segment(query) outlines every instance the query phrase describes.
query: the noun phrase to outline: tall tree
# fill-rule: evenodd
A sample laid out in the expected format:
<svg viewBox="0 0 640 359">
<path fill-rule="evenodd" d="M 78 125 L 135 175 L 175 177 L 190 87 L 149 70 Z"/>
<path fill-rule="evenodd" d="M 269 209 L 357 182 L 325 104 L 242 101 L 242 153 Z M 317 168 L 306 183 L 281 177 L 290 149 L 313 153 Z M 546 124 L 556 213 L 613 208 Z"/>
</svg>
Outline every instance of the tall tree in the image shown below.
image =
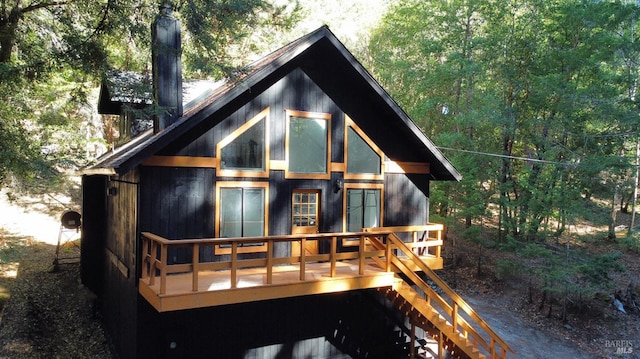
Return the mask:
<svg viewBox="0 0 640 359">
<path fill-rule="evenodd" d="M 0 0 L 0 94 L 3 100 L 0 106 L 0 154 L 0 186 L 22 183 L 31 183 L 34 178 L 49 177 L 60 169 L 61 164 L 70 165 L 69 159 L 82 159 L 87 153 L 82 142 L 91 141 L 93 136 L 100 133 L 101 120 L 93 118 L 89 96 L 108 68 L 146 72 L 150 67 L 150 25 L 161 1 L 107 0 L 95 1 L 89 0 L 69 1 L 47 0 L 26 1 L 22 0 Z M 241 64 L 235 61 L 238 57 L 245 59 L 253 52 L 264 50 L 264 46 L 282 41 L 277 35 L 298 21 L 300 9 L 295 1 L 283 2 L 268 0 L 234 0 L 218 1 L 183 0 L 175 2 L 176 14 L 182 21 L 185 32 L 184 43 L 185 75 L 193 77 L 222 76 Z"/>
<path fill-rule="evenodd" d="M 498 99 L 484 88 L 490 69 L 480 61 L 485 50 L 485 20 L 482 13 L 488 2 L 456 0 L 452 1 L 426 1 L 404 0 L 397 3 L 383 19 L 381 26 L 374 32 L 370 45 L 372 64 L 377 76 L 429 136 L 444 148 L 463 148 L 470 151 L 494 152 L 498 150 L 495 134 L 491 134 L 496 118 Z M 495 159 L 487 158 L 483 166 L 478 166 L 477 158 L 469 153 L 457 152 L 447 152 L 465 176 L 461 184 L 456 184 L 457 191 L 450 191 L 451 184 L 442 184 L 433 192 L 432 203 L 436 205 L 436 213 L 445 216 L 454 213 L 464 218 L 468 227 L 473 220 L 482 218 L 495 187 L 492 183 Z"/>
<path fill-rule="evenodd" d="M 440 183 L 431 198 L 437 212 L 465 217 L 466 221 L 482 218 L 486 206 L 495 200 L 499 221 L 502 233 L 517 238 L 536 240 L 551 218 L 564 225 L 586 192 L 597 193 L 613 201 L 616 193 L 623 191 L 630 178 L 629 136 L 636 133 L 638 120 L 635 99 L 627 95 L 638 76 L 630 76 L 630 62 L 637 53 L 629 25 L 637 8 L 635 4 L 622 4 L 618 2 L 513 0 L 496 7 L 493 1 L 477 0 L 400 0 L 391 10 L 373 36 L 370 47 L 375 71 L 384 84 L 423 128 L 440 146 L 465 150 L 447 153 L 466 178 L 462 184 L 455 185 L 463 191 L 450 191 Z"/>
</svg>

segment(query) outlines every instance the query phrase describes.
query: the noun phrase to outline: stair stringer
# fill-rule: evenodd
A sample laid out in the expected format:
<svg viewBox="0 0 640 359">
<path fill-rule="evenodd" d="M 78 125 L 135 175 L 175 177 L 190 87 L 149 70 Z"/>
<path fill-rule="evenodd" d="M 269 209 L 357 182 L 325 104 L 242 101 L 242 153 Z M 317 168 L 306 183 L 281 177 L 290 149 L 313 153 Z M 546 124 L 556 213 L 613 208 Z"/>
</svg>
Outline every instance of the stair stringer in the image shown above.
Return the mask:
<svg viewBox="0 0 640 359">
<path fill-rule="evenodd" d="M 422 329 L 436 340 L 442 340 L 441 344 L 444 350 L 448 352 L 451 357 L 456 358 L 486 359 L 486 356 L 480 352 L 478 348 L 467 338 L 455 331 L 454 327 L 433 308 L 419 293 L 403 280 L 398 277 L 392 289 L 388 289 L 382 293 L 402 312 L 408 317 L 413 324 Z"/>
<path fill-rule="evenodd" d="M 408 317 L 414 320 L 413 324 L 423 323 L 427 327 L 432 324 L 440 324 L 438 318 L 442 315 L 452 318 L 450 324 L 443 318 L 448 325 L 441 325 L 433 330 L 439 331 L 440 347 L 451 348 L 450 352 L 454 352 L 456 346 L 460 349 L 458 357 L 483 358 L 490 355 L 492 359 L 499 358 L 505 359 L 508 351 L 516 353 L 467 303 L 433 272 L 413 251 L 410 247 L 392 232 L 380 237 L 368 237 L 369 241 L 375 249 L 385 251 L 386 261 L 380 260 L 375 263 L 388 271 L 392 270 L 397 273 L 401 273 L 402 277 L 396 276 L 396 282 L 393 292 L 402 297 L 404 302 L 394 302 L 400 309 L 404 307 Z M 442 290 L 445 296 L 437 292 L 416 273 L 414 268 L 407 266 L 404 261 L 397 256 L 396 251 L 403 254 L 410 260 Z M 423 299 L 405 280 L 409 283 L 414 283 L 419 289 L 425 293 L 427 299 Z M 418 307 L 423 306 L 424 314 L 417 310 L 418 315 L 413 314 L 415 311 L 413 303 Z M 404 284 L 412 291 L 406 290 L 401 294 L 396 290 L 402 290 Z M 460 309 L 465 315 L 458 314 Z M 421 316 L 426 320 L 419 320 Z"/>
</svg>

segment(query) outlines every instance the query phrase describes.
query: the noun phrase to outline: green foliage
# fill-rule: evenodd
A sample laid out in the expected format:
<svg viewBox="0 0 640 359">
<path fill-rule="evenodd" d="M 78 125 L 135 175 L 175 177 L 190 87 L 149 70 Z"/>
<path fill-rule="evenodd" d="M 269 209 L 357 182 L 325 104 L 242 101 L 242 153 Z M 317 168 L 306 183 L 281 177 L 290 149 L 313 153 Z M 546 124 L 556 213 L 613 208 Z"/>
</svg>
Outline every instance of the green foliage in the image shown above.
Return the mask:
<svg viewBox="0 0 640 359">
<path fill-rule="evenodd" d="M 593 256 L 594 257 L 586 257 L 587 259 L 585 263 L 578 264 L 576 270 L 578 275 L 581 277 L 582 281 L 589 283 L 591 285 L 601 286 L 610 283 L 609 273 L 611 270 L 620 271 L 624 271 L 625 269 L 621 264 L 617 262 L 621 256 L 621 254 L 616 252 Z"/>
<path fill-rule="evenodd" d="M 176 7 L 180 17 L 183 21 L 183 25 L 190 35 L 186 38 L 184 52 L 187 71 L 196 74 L 220 77 L 225 76 L 238 67 L 246 64 L 247 55 L 264 52 L 268 45 L 277 42 L 284 31 L 290 30 L 295 23 L 300 20 L 300 5 L 296 2 L 291 4 L 283 3 L 279 5 L 274 2 L 262 0 L 208 1 L 196 0 L 176 1 Z"/>
<path fill-rule="evenodd" d="M 496 263 L 495 275 L 498 280 L 506 280 L 515 279 L 519 278 L 522 274 L 523 266 L 522 268 L 521 264 L 515 261 L 502 259 L 498 259 Z"/>
<path fill-rule="evenodd" d="M 25 2 L 0 0 L 0 144 L 0 185 L 30 189 L 59 183 L 61 172 L 82 166 L 103 147 L 101 119 L 93 114 L 94 101 L 91 94 L 109 68 L 142 72 L 150 70 L 150 24 L 158 12 L 159 2 L 150 0 Z M 241 59 L 244 65 L 251 54 L 282 40 L 279 36 L 299 19 L 300 10 L 296 2 L 284 3 L 268 0 L 244 0 L 212 1 L 187 0 L 176 2 L 176 17 L 183 22 L 184 76 L 195 77 L 223 76 L 241 64 L 231 59 Z"/>
<path fill-rule="evenodd" d="M 519 248 L 515 251 L 517 255 L 514 259 L 498 261 L 496 268 L 496 276 L 500 279 L 510 279 L 517 280 L 521 278 L 526 279 L 531 288 L 535 288 L 557 298 L 567 298 L 579 305 L 593 297 L 597 293 L 610 291 L 613 287 L 613 283 L 610 279 L 610 272 L 615 271 L 625 271 L 624 267 L 619 263 L 620 253 L 614 252 L 594 255 L 579 249 L 528 242 L 519 242 Z M 511 238 L 506 242 L 515 247 L 517 242 L 515 239 Z"/>
<path fill-rule="evenodd" d="M 489 0 L 460 1 L 441 0 L 398 0 L 372 35 L 369 49 L 376 76 L 422 128 L 435 141 L 464 176 L 464 180 L 459 184 L 435 183 L 431 202 L 434 212 L 465 219 L 468 226 L 490 216 L 499 220 L 502 241 L 510 242 L 509 238 L 538 241 L 554 231 L 559 235 L 578 218 L 587 216 L 589 209 L 582 200 L 596 193 L 608 200 L 631 191 L 631 167 L 634 160 L 631 149 L 638 132 L 637 93 L 638 73 L 636 64 L 640 58 L 640 48 L 635 40 L 639 34 L 635 22 L 640 9 L 637 5 L 614 2 L 537 1 L 512 1 L 499 7 Z"/>
<path fill-rule="evenodd" d="M 622 246 L 623 248 L 634 252 L 640 254 L 640 233 L 638 232 L 632 232 L 630 235 L 619 238 L 617 240 Z"/>
<path fill-rule="evenodd" d="M 518 239 L 511 235 L 507 235 L 505 239 L 499 243 L 498 248 L 505 251 L 510 252 L 516 252 L 522 248 L 523 244 L 523 243 L 518 240 Z"/>
<path fill-rule="evenodd" d="M 472 226 L 465 228 L 461 233 L 464 238 L 472 242 L 477 243 L 482 243 L 484 242 L 484 238 L 482 236 L 482 226 L 473 225 Z"/>
</svg>

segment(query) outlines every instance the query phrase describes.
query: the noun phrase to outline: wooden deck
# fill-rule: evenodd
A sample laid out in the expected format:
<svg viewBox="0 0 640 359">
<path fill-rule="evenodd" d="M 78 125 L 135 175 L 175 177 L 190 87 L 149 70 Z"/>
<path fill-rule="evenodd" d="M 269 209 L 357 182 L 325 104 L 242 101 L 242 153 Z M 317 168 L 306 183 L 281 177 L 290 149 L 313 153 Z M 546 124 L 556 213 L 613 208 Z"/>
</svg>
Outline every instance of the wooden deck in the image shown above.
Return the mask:
<svg viewBox="0 0 640 359">
<path fill-rule="evenodd" d="M 423 226 L 370 228 L 357 233 L 327 233 L 247 238 L 168 240 L 150 233 L 143 233 L 142 273 L 139 282 L 139 292 L 158 312 L 163 312 L 284 298 L 376 288 L 394 305 L 409 317 L 413 331 L 417 325 L 438 341 L 438 355 L 443 358 L 446 352 L 474 359 L 493 358 L 506 358 L 507 352 L 514 352 L 463 299 L 432 271 L 443 266 L 440 254 L 442 225 Z M 309 254 L 305 251 L 293 256 L 274 256 L 274 244 L 285 242 L 304 248 L 308 241 L 330 241 L 329 254 Z M 230 254 L 218 256 L 214 261 L 200 262 L 201 246 L 230 245 Z M 190 247 L 192 255 L 191 263 L 169 264 L 167 260 L 170 247 Z M 238 252 L 243 245 L 265 245 L 266 249 L 261 258 L 247 258 Z M 338 252 L 338 241 L 346 240 L 352 247 L 346 252 Z M 413 232 L 412 239 L 402 238 L 395 234 L 402 231 Z M 429 284 L 414 272 L 421 272 L 429 278 Z M 417 240 L 416 233 L 420 231 L 427 233 Z M 402 278 L 408 278 L 412 285 L 406 284 Z M 432 289 L 435 284 L 442 293 Z"/>
<path fill-rule="evenodd" d="M 273 267 L 272 283 L 268 284 L 265 268 L 251 268 L 238 270 L 235 289 L 231 285 L 230 270 L 199 272 L 198 287 L 197 291 L 192 290 L 192 273 L 174 274 L 167 277 L 165 294 L 159 294 L 160 282 L 150 286 L 147 281 L 141 279 L 139 285 L 139 293 L 160 312 L 272 299 L 347 291 L 370 288 L 389 288 L 393 285 L 394 273 L 385 271 L 371 262 L 366 267 L 363 274 L 359 274 L 358 263 L 354 261 L 337 262 L 334 276 L 330 276 L 330 263 L 314 263 L 306 265 L 306 277 L 304 281 L 300 280 L 300 271 L 299 264 Z"/>
<path fill-rule="evenodd" d="M 423 240 L 407 243 L 430 269 L 442 269 L 442 259 L 440 255 L 442 225 L 431 224 L 424 226 L 396 227 L 388 229 L 381 228 L 370 232 L 346 233 L 324 233 L 281 236 L 176 240 L 169 240 L 150 233 L 143 233 L 143 269 L 139 284 L 139 293 L 159 312 L 172 311 L 280 298 L 347 291 L 371 288 L 392 287 L 395 273 L 391 263 L 392 245 L 384 249 L 374 249 L 371 245 L 371 239 L 382 239 L 397 231 L 435 233 L 435 237 L 423 236 Z M 295 256 L 275 257 L 273 248 L 276 243 L 295 242 L 303 249 L 308 241 L 331 241 L 330 253 L 311 255 L 303 252 Z M 198 254 L 202 246 L 231 245 L 230 256 L 222 257 L 213 262 L 201 262 Z M 168 264 L 167 258 L 170 247 L 190 247 L 194 255 L 190 264 Z M 267 243 L 264 258 L 241 259 L 238 253 L 243 244 Z M 337 242 L 346 240 L 356 244 L 349 252 L 337 252 Z M 413 262 L 407 259 L 407 265 Z"/>
</svg>

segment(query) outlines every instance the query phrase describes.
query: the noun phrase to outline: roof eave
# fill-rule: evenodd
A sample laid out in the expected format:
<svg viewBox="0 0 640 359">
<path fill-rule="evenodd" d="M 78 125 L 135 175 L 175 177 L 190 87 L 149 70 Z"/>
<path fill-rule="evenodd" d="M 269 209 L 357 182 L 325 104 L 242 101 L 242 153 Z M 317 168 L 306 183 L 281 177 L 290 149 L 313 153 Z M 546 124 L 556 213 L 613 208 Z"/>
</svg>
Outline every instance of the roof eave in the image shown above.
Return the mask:
<svg viewBox="0 0 640 359">
<path fill-rule="evenodd" d="M 326 37 L 332 43 L 349 62 L 354 70 L 368 83 L 371 88 L 408 127 L 416 137 L 426 148 L 442 165 L 447 172 L 443 175 L 436 176 L 432 174 L 433 180 L 439 180 L 460 181 L 462 176 L 443 154 L 397 103 L 353 55 L 331 32 L 327 27 L 326 29 L 327 33 L 332 35 Z"/>
</svg>

